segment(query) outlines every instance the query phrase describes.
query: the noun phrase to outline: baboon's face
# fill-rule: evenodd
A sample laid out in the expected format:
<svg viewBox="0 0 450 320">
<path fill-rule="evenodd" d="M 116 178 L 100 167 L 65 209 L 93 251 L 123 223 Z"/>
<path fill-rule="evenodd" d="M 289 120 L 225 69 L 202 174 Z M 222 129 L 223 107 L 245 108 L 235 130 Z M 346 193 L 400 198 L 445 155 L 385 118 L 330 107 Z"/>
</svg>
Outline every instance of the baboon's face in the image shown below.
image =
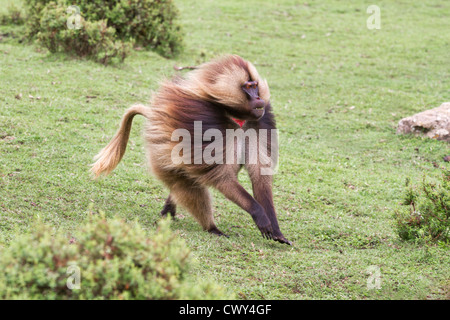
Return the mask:
<svg viewBox="0 0 450 320">
<path fill-rule="evenodd" d="M 250 111 L 251 118 L 258 119 L 264 115 L 265 111 L 265 106 L 268 104 L 260 97 L 259 88 L 259 82 L 250 80 L 244 83 L 241 88 L 245 92 L 247 100 L 247 104 L 246 108 Z"/>
<path fill-rule="evenodd" d="M 260 77 L 255 67 L 249 62 L 244 60 L 238 56 L 233 55 L 222 58 L 203 65 L 197 70 L 193 72 L 198 85 L 202 87 L 206 99 L 219 103 L 228 107 L 233 116 L 237 117 L 243 120 L 256 120 L 262 117 L 269 102 L 270 96 L 269 89 L 266 81 Z"/>
</svg>

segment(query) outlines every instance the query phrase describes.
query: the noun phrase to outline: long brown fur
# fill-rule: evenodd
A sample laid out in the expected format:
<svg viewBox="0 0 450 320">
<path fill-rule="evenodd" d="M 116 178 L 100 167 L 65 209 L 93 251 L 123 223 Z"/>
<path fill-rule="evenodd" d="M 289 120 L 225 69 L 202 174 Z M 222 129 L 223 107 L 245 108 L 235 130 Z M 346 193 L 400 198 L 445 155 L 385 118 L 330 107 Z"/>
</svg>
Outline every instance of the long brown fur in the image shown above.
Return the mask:
<svg viewBox="0 0 450 320">
<path fill-rule="evenodd" d="M 149 165 L 155 176 L 165 183 L 170 190 L 170 194 L 161 213 L 175 215 L 176 205 L 180 205 L 186 208 L 202 226 L 206 230 L 215 234 L 224 235 L 214 224 L 210 194 L 207 187 L 214 187 L 250 214 L 264 237 L 290 244 L 280 231 L 277 220 L 272 197 L 272 177 L 260 174 L 261 163 L 251 164 L 246 162 L 244 166 L 248 170 L 253 186 L 254 198 L 238 183 L 237 175 L 242 166 L 236 162 L 229 164 L 209 164 L 204 161 L 194 163 L 194 153 L 191 164 L 175 164 L 171 156 L 173 148 L 180 142 L 172 140 L 172 133 L 177 129 L 186 129 L 194 138 L 194 121 L 202 121 L 202 133 L 209 129 L 218 129 L 225 138 L 227 129 L 236 129 L 240 127 L 232 118 L 247 120 L 242 129 L 275 129 L 275 121 L 271 110 L 269 89 L 266 81 L 260 77 L 255 67 L 249 62 L 236 55 L 228 55 L 204 64 L 189 72 L 186 76 L 164 81 L 157 92 L 153 96 L 150 107 L 136 105 L 127 110 L 122 119 L 119 130 L 108 145 L 95 157 L 96 161 L 90 171 L 97 177 L 103 174 L 109 174 L 117 165 L 125 152 L 133 117 L 138 114 L 143 115 L 147 119 L 144 134 Z M 258 82 L 258 101 L 251 99 L 241 88 L 247 81 Z M 263 104 L 262 117 L 255 116 L 258 112 L 252 103 Z M 251 146 L 244 146 L 247 155 L 258 151 Z M 235 145 L 233 157 L 239 157 L 239 146 Z M 227 152 L 224 139 L 223 157 L 226 158 Z M 202 142 L 202 149 L 206 148 L 209 142 Z"/>
</svg>

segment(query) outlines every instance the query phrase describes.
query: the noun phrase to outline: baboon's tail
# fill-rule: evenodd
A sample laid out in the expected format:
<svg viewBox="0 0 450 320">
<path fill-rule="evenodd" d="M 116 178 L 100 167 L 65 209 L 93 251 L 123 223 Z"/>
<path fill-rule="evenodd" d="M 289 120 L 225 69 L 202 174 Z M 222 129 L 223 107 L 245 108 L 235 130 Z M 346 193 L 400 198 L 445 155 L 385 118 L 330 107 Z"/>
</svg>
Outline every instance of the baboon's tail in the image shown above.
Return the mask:
<svg viewBox="0 0 450 320">
<path fill-rule="evenodd" d="M 139 114 L 147 117 L 148 109 L 145 105 L 134 105 L 127 110 L 122 118 L 119 129 L 108 145 L 99 152 L 94 158 L 95 162 L 90 170 L 94 177 L 96 178 L 103 174 L 108 175 L 118 164 L 122 158 L 125 152 L 132 124 L 132 121 L 135 115 Z"/>
</svg>

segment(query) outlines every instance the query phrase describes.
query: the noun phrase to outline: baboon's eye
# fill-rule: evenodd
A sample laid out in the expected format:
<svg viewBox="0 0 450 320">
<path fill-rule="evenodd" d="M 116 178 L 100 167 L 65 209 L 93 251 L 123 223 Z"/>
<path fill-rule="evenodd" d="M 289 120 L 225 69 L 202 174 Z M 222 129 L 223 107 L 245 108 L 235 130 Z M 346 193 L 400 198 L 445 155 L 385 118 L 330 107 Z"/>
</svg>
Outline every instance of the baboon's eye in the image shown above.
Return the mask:
<svg viewBox="0 0 450 320">
<path fill-rule="evenodd" d="M 255 89 L 258 85 L 258 82 L 254 81 L 247 81 L 244 85 L 245 88 L 247 89 L 251 89 L 251 88 Z"/>
</svg>

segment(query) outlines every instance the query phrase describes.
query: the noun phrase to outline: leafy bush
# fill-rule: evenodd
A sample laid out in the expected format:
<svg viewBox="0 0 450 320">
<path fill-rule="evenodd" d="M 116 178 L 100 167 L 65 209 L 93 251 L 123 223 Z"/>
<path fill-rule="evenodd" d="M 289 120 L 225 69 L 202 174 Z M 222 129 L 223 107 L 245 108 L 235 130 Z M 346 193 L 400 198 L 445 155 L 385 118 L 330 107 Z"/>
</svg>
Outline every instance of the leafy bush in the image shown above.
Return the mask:
<svg viewBox="0 0 450 320">
<path fill-rule="evenodd" d="M 25 20 L 25 16 L 23 11 L 13 3 L 9 4 L 7 8 L 6 13 L 2 13 L 0 16 L 0 24 L 3 25 L 13 24 L 17 25 L 21 25 L 23 24 Z"/>
<path fill-rule="evenodd" d="M 153 49 L 160 54 L 166 57 L 170 57 L 177 54 L 181 51 L 182 43 L 182 34 L 180 25 L 175 22 L 178 16 L 178 11 L 171 0 L 163 0 L 159 1 L 149 0 L 117 0 L 113 1 L 97 0 L 79 0 L 76 4 L 80 7 L 81 11 L 87 20 L 108 19 L 108 26 L 115 28 L 118 38 L 127 41 L 131 39 L 135 40 L 136 44 Z"/>
<path fill-rule="evenodd" d="M 182 46 L 182 34 L 180 26 L 176 22 L 178 12 L 171 0 L 156 1 L 152 0 L 115 0 L 111 1 L 99 0 L 77 0 L 76 5 L 80 10 L 79 14 L 67 11 L 70 5 L 66 0 L 53 1 L 49 0 L 25 0 L 26 7 L 28 15 L 27 20 L 27 34 L 31 38 L 38 35 L 42 44 L 48 47 L 50 51 L 62 51 L 71 52 L 84 56 L 91 56 L 104 63 L 110 59 L 97 58 L 102 51 L 106 57 L 125 57 L 128 53 L 130 44 L 136 44 L 153 50 L 166 57 L 170 57 L 180 53 Z M 75 14 L 82 17 L 82 28 L 78 30 L 68 29 L 66 24 L 68 18 Z"/>
<path fill-rule="evenodd" d="M 405 195 L 402 209 L 396 212 L 397 230 L 400 237 L 404 240 L 412 240 L 430 242 L 435 242 L 440 241 L 446 243 L 450 241 L 450 170 L 442 174 L 442 184 L 437 184 L 425 181 L 425 177 L 420 187 L 409 185 L 409 180 L 407 180 L 407 189 Z"/>
<path fill-rule="evenodd" d="M 190 265 L 189 253 L 183 242 L 173 235 L 169 227 L 169 221 L 165 220 L 160 222 L 156 232 L 148 239 L 139 224 L 131 226 L 118 219 L 108 221 L 102 216 L 96 216 L 78 232 L 79 238 L 70 240 L 41 223 L 36 226 L 30 234 L 20 236 L 11 242 L 9 247 L 0 250 L 0 299 L 214 299 L 226 297 L 221 288 L 211 283 L 203 281 L 194 283 L 187 273 Z M 68 286 L 75 286 L 69 290 Z M 76 281 L 79 273 L 79 282 Z"/>
<path fill-rule="evenodd" d="M 73 53 L 81 57 L 89 57 L 104 64 L 119 62 L 123 61 L 132 49 L 132 43 L 115 40 L 115 29 L 107 26 L 106 20 L 101 20 L 94 22 L 87 21 L 83 19 L 78 22 L 82 25 L 80 29 L 71 29 L 67 28 L 67 16 L 66 14 L 67 6 L 60 3 L 50 2 L 41 10 L 40 27 L 37 37 L 40 43 L 50 50 L 50 52 L 62 52 Z"/>
</svg>

